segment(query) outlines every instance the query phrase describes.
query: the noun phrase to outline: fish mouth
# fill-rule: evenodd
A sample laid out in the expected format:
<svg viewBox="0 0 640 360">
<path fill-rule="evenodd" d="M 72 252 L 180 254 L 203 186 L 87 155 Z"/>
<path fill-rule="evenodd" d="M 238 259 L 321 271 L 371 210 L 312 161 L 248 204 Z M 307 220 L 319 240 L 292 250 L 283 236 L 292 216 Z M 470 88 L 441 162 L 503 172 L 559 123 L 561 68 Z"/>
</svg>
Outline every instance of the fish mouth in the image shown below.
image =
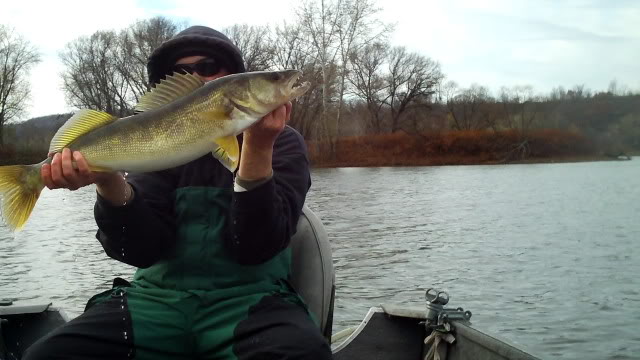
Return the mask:
<svg viewBox="0 0 640 360">
<path fill-rule="evenodd" d="M 291 100 L 298 97 L 302 95 L 308 91 L 310 87 L 310 83 L 307 81 L 299 83 L 300 79 L 303 75 L 302 71 L 296 70 L 291 70 L 290 77 L 287 83 L 287 87 L 286 88 L 288 93 Z"/>
</svg>

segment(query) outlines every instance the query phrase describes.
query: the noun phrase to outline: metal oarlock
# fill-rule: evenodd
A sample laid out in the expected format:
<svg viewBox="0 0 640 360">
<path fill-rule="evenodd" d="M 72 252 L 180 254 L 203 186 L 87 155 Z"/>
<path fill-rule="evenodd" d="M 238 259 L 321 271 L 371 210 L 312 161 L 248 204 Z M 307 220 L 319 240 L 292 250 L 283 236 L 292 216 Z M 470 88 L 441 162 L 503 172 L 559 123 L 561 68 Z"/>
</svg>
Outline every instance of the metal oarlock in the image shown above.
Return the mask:
<svg viewBox="0 0 640 360">
<path fill-rule="evenodd" d="M 445 291 L 438 290 L 433 288 L 426 289 L 425 295 L 427 312 L 426 317 L 425 326 L 432 329 L 440 328 L 447 324 L 449 320 L 458 320 L 469 321 L 472 315 L 471 311 L 465 311 L 463 308 L 459 307 L 455 309 L 448 309 L 443 307 L 449 302 L 449 294 Z"/>
</svg>

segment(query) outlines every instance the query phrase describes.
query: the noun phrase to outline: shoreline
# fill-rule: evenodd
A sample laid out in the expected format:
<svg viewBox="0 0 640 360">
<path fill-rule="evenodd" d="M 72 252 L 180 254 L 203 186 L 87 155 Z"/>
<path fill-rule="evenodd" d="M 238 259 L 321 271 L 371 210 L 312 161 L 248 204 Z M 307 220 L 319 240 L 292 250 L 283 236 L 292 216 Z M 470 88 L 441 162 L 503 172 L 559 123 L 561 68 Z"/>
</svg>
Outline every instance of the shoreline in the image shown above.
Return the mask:
<svg viewBox="0 0 640 360">
<path fill-rule="evenodd" d="M 532 157 L 527 159 L 508 161 L 500 161 L 482 156 L 469 157 L 451 156 L 441 156 L 425 158 L 391 158 L 386 161 L 378 161 L 381 159 L 365 159 L 358 161 L 350 161 L 346 160 L 334 161 L 320 161 L 310 158 L 311 168 L 330 168 L 353 167 L 413 167 L 430 166 L 495 165 L 541 164 L 562 163 L 598 162 L 605 161 L 632 161 L 630 160 L 621 160 L 602 155 L 586 155 L 584 156 L 564 156 L 548 158 L 549 157 Z M 25 162 L 20 162 L 4 159 L 0 159 L 0 166 L 17 165 L 25 165 L 35 163 L 32 159 Z M 634 157 L 640 156 L 640 154 L 631 153 L 629 156 Z"/>
<path fill-rule="evenodd" d="M 362 167 L 386 167 L 427 166 L 483 165 L 537 164 L 556 163 L 570 163 L 589 162 L 612 161 L 631 161 L 629 160 L 617 159 L 603 155 L 579 155 L 547 157 L 531 157 L 519 160 L 504 161 L 496 160 L 495 157 L 488 154 L 481 154 L 474 156 L 462 156 L 454 154 L 444 155 L 428 156 L 423 158 L 394 156 L 387 159 L 382 159 L 378 157 L 366 159 L 343 159 L 331 161 L 320 160 L 310 155 L 309 157 L 312 168 Z M 40 162 L 42 157 L 30 156 L 20 156 L 15 158 L 5 159 L 0 158 L 0 166 L 34 164 Z M 632 157 L 640 157 L 640 153 L 632 152 L 626 155 Z"/>
<path fill-rule="evenodd" d="M 454 131 L 450 132 L 418 135 L 398 132 L 394 133 L 347 137 L 340 138 L 333 144 L 326 142 L 307 142 L 311 165 L 315 168 L 350 167 L 428 166 L 467 165 L 535 164 L 542 163 L 564 163 L 610 161 L 622 161 L 612 154 L 634 155 L 637 151 L 630 151 L 626 154 L 619 151 L 610 151 L 597 147 L 593 141 L 577 133 L 550 129 L 541 129 L 527 133 L 526 137 L 516 131 Z"/>
<path fill-rule="evenodd" d="M 510 161 L 500 161 L 484 159 L 482 160 L 471 157 L 467 159 L 456 157 L 455 161 L 447 157 L 443 157 L 427 159 L 407 159 L 398 161 L 392 158 L 388 162 L 366 161 L 356 161 L 352 162 L 344 161 L 325 161 L 315 164 L 312 158 L 311 163 L 311 168 L 332 168 L 355 167 L 417 167 L 440 166 L 464 166 L 493 165 L 508 165 L 570 163 L 614 161 L 632 161 L 630 160 L 620 160 L 605 156 L 600 156 L 593 155 L 589 156 L 570 156 L 547 158 L 533 158 Z"/>
</svg>

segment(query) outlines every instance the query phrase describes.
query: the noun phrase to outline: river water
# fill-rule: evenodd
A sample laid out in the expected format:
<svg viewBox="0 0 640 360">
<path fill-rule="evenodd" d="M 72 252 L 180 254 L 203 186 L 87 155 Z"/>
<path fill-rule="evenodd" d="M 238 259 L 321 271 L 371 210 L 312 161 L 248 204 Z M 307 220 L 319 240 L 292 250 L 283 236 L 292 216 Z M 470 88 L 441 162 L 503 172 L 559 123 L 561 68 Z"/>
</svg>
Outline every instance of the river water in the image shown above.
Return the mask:
<svg viewBox="0 0 640 360">
<path fill-rule="evenodd" d="M 337 283 L 334 331 L 359 323 L 370 307 L 386 302 L 423 306 L 424 289 L 431 287 L 447 290 L 451 297 L 450 306 L 472 311 L 474 326 L 543 358 L 576 359 L 640 359 L 640 158 L 632 161 L 528 165 L 319 169 L 313 171 L 313 184 L 307 204 L 324 222 L 332 244 Z M 115 276 L 130 277 L 134 269 L 107 258 L 95 238 L 95 225 L 92 218 L 94 190 L 87 188 L 74 192 L 45 190 L 26 228 L 15 235 L 0 226 L 0 296 L 22 304 L 48 302 L 64 308 L 71 317 L 78 315 L 91 295 L 108 287 Z"/>
</svg>

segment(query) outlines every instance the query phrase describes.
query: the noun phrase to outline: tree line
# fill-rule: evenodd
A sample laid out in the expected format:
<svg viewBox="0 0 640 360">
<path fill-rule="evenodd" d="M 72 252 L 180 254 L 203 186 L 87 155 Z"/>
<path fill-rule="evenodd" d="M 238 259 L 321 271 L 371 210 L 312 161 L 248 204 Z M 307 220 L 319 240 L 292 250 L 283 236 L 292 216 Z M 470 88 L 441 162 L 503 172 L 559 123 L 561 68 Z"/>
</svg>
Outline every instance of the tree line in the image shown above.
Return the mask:
<svg viewBox="0 0 640 360">
<path fill-rule="evenodd" d="M 427 133 L 470 130 L 517 131 L 521 136 L 521 145 L 526 146 L 527 134 L 536 129 L 550 128 L 584 134 L 606 148 L 640 149 L 640 96 L 613 81 L 606 91 L 593 92 L 580 85 L 569 89 L 557 88 L 545 95 L 537 94 L 531 86 L 502 87 L 495 95 L 486 87 L 478 84 L 462 87 L 447 79 L 437 61 L 427 56 L 390 43 L 389 38 L 395 26 L 380 21 L 380 10 L 373 0 L 315 0 L 303 2 L 295 9 L 296 21 L 267 26 L 235 25 L 223 30 L 243 52 L 248 71 L 294 68 L 302 70 L 311 87 L 294 108 L 290 124 L 330 156 L 334 153 L 337 139 L 346 136 L 403 132 L 419 137 Z M 146 71 L 147 58 L 155 48 L 188 25 L 162 17 L 156 17 L 135 22 L 122 30 L 101 30 L 69 42 L 59 55 L 64 67 L 62 75 L 63 89 L 68 104 L 74 107 L 101 110 L 119 116 L 130 115 L 140 96 L 149 89 Z M 20 117 L 28 93 L 27 72 L 41 60 L 38 52 L 27 41 L 0 25 L 0 61 L 5 60 L 5 67 L 0 69 L 0 136 L 5 124 Z"/>
</svg>

